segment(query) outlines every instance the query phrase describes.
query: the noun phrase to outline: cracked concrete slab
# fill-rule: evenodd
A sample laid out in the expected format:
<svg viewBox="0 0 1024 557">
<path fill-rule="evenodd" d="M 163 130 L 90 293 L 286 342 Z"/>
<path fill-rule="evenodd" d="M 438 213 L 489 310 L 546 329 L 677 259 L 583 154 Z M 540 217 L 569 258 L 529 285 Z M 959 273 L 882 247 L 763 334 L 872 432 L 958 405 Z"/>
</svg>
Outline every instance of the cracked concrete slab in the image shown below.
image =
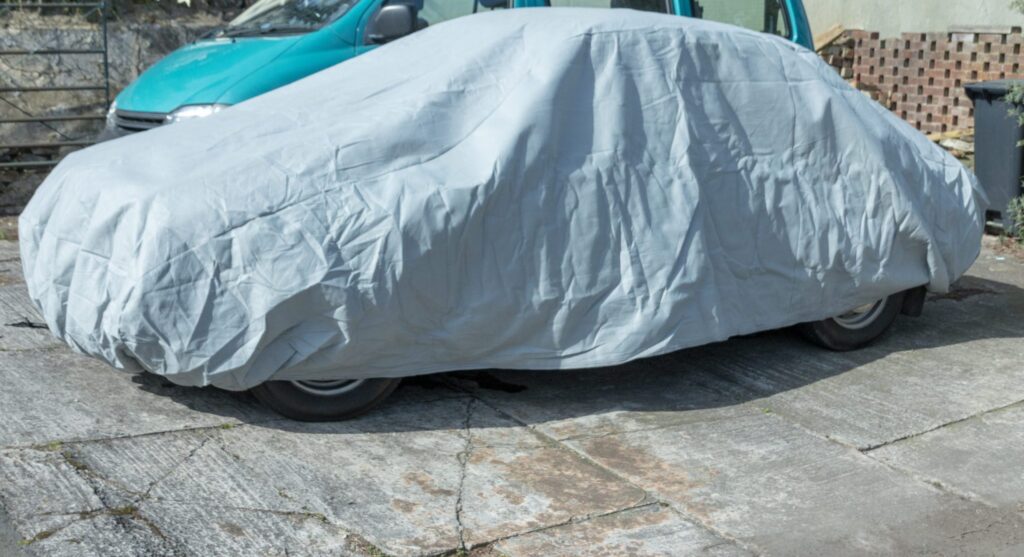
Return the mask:
<svg viewBox="0 0 1024 557">
<path fill-rule="evenodd" d="M 0 408 L 18 410 L 4 412 L 4 419 L 0 421 L 0 446 L 28 445 L 106 437 L 113 437 L 201 427 L 278 418 L 246 396 L 212 389 L 190 389 L 173 386 L 157 376 L 133 376 L 116 371 L 98 361 L 62 350 L 0 352 L 0 379 L 4 387 L 0 391 Z"/>
<path fill-rule="evenodd" d="M 921 320 L 902 319 L 887 339 L 859 353 L 835 354 L 812 348 L 789 332 L 770 332 L 606 369 L 552 373 L 493 371 L 439 375 L 408 380 L 382 408 L 363 419 L 337 424 L 301 424 L 277 418 L 245 395 L 176 387 L 156 376 L 127 376 L 61 347 L 42 329 L 4 326 L 34 312 L 20 283 L 0 285 L 0 489 L 0 555 L 25 550 L 36 555 L 421 555 L 646 554 L 826 554 L 903 553 L 1016 555 L 1024 551 L 1024 479 L 1020 475 L 1022 377 L 1024 264 L 987 250 L 952 294 L 932 297 Z M 4 253 L 14 245 L 0 241 L 0 271 Z"/>
<path fill-rule="evenodd" d="M 1024 404 L 1016 404 L 1011 407 L 995 411 L 918 436 L 885 446 L 870 452 L 870 456 L 901 470 L 906 470 L 925 481 L 935 483 L 998 508 L 1016 509 L 1024 513 L 1024 410 Z"/>
<path fill-rule="evenodd" d="M 597 462 L 673 505 L 712 531 L 772 555 L 848 555 L 929 553 L 938 554 L 963 553 L 1008 554 L 1024 551 L 1024 518 L 1014 512 L 997 511 L 941 491 L 880 464 L 857 451 L 829 441 L 772 414 L 750 407 L 747 414 L 725 421 L 691 423 L 664 428 L 572 440 L 567 443 Z M 990 535 L 959 538 L 992 523 Z"/>
<path fill-rule="evenodd" d="M 1024 399 L 1024 326 L 1013 332 L 980 323 L 972 327 L 951 317 L 945 306 L 952 302 L 929 303 L 927 320 L 904 319 L 896 325 L 890 335 L 877 344 L 855 354 L 837 355 L 855 362 L 846 371 L 811 382 L 800 388 L 780 389 L 764 401 L 766 406 L 821 434 L 861 449 L 872 448 Z M 827 355 L 792 371 L 796 374 L 826 374 L 820 369 L 834 361 L 835 356 Z M 984 317 L 981 306 L 973 308 L 975 315 Z M 978 335 L 982 330 L 991 337 Z"/>
<path fill-rule="evenodd" d="M 129 507 L 112 507 L 105 502 L 90 484 L 88 477 L 78 472 L 75 465 L 59 451 L 20 450 L 0 452 L 0 499 L 8 510 L 13 528 L 20 538 L 19 545 L 36 554 L 63 556 L 130 556 L 167 554 L 164 541 L 133 517 Z"/>
<path fill-rule="evenodd" d="M 23 549 L 21 539 L 11 524 L 11 519 L 1 503 L 0 505 L 0 555 L 7 557 L 25 557 L 25 552 Z"/>
<path fill-rule="evenodd" d="M 0 465 L 20 488 L 4 494 L 20 515 L 39 516 L 52 508 L 78 510 L 98 507 L 97 497 L 110 507 L 135 509 L 135 520 L 143 519 L 188 553 L 208 555 L 216 547 L 221 554 L 273 554 L 283 547 L 311 547 L 302 540 L 318 539 L 324 552 L 343 551 L 351 534 L 357 533 L 365 542 L 391 555 L 417 555 L 473 546 L 520 532 L 561 524 L 577 517 L 606 513 L 644 503 L 647 494 L 563 448 L 553 444 L 467 397 L 449 397 L 422 403 L 396 404 L 358 421 L 317 426 L 266 424 L 87 442 L 63 446 L 64 460 L 50 456 L 55 470 L 27 470 L 19 463 L 38 459 L 39 450 L 23 449 Z M 88 491 L 81 482 L 73 483 L 82 493 L 38 487 L 25 498 L 27 477 L 67 474 L 70 469 L 94 482 Z M 40 499 L 48 502 L 45 508 L 22 507 Z"/>
<path fill-rule="evenodd" d="M 198 513 L 196 504 L 155 500 L 146 503 L 140 511 L 177 550 L 179 555 L 275 555 L 280 557 L 303 555 L 328 555 L 342 557 L 368 554 L 366 543 L 356 534 L 351 533 L 325 517 L 314 513 L 286 512 L 269 509 L 211 506 Z"/>
<path fill-rule="evenodd" d="M 788 330 L 766 333 L 678 352 L 605 370 L 551 373 L 493 372 L 506 384 L 526 388 L 521 392 L 477 387 L 471 375 L 459 381 L 463 387 L 556 439 L 661 426 L 693 419 L 714 419 L 718 409 L 748 403 L 769 409 L 839 442 L 865 450 L 1024 399 L 1024 325 L 993 325 L 993 320 L 1002 319 L 1009 304 L 1024 303 L 1024 291 L 1012 285 L 969 276 L 966 284 L 986 285 L 995 293 L 957 301 L 943 300 L 929 303 L 921 319 L 901 318 L 888 336 L 873 346 L 851 353 L 835 353 L 813 347 Z M 959 317 L 963 312 L 971 314 L 970 323 Z"/>
<path fill-rule="evenodd" d="M 449 379 L 452 384 L 494 405 L 521 422 L 536 428 L 555 440 L 563 440 L 582 435 L 594 435 L 660 427 L 676 423 L 727 416 L 731 407 L 741 400 L 750 392 L 735 385 L 702 381 L 699 364 L 700 354 L 709 349 L 705 347 L 687 351 L 689 355 L 683 364 L 673 369 L 663 369 L 658 363 L 663 357 L 603 369 L 529 372 L 501 371 L 465 374 L 456 374 Z"/>
<path fill-rule="evenodd" d="M 59 347 L 63 346 L 58 339 L 51 334 L 38 311 L 31 302 L 24 284 L 11 284 L 4 286 L 0 286 L 0 352 L 21 350 L 44 349 Z"/>
<path fill-rule="evenodd" d="M 9 241 L 0 241 L 0 286 L 23 283 L 24 282 L 17 243 Z"/>
<path fill-rule="evenodd" d="M 1024 326 L 1018 333 L 984 328 L 996 338 L 974 338 L 977 328 L 964 329 L 961 323 L 950 323 L 941 303 L 928 305 L 928 321 L 904 319 L 895 325 L 890 335 L 875 345 L 854 353 L 839 354 L 805 348 L 797 339 L 765 338 L 747 339 L 734 343 L 731 353 L 720 355 L 725 361 L 713 367 L 719 377 L 746 385 L 764 397 L 760 404 L 836 441 L 863 449 L 874 447 L 1024 399 L 1024 367 L 1019 363 L 1024 356 Z M 977 359 L 980 354 L 1000 355 L 986 360 L 983 368 Z M 772 353 L 769 362 L 762 355 Z"/>
<path fill-rule="evenodd" d="M 509 557 L 529 557 L 542 555 L 548 557 L 574 557 L 581 554 L 581 548 L 589 556 L 615 556 L 628 555 L 636 557 L 697 554 L 719 557 L 746 556 L 752 553 L 709 532 L 665 506 L 654 503 L 642 507 L 518 536 L 494 544 L 492 548 Z"/>
</svg>

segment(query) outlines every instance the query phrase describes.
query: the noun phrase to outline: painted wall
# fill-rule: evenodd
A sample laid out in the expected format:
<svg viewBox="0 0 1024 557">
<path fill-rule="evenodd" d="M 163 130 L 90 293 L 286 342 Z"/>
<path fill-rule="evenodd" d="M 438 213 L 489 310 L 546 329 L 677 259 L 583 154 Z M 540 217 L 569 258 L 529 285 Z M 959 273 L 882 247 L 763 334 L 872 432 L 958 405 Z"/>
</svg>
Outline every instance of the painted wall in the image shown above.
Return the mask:
<svg viewBox="0 0 1024 557">
<path fill-rule="evenodd" d="M 879 32 L 884 38 L 897 36 L 902 32 L 944 32 L 956 29 L 981 27 L 1005 31 L 1012 27 L 1024 27 L 1024 16 L 1010 8 L 1010 0 L 804 0 L 814 33 L 820 33 L 839 23 L 849 29 L 862 29 Z"/>
</svg>

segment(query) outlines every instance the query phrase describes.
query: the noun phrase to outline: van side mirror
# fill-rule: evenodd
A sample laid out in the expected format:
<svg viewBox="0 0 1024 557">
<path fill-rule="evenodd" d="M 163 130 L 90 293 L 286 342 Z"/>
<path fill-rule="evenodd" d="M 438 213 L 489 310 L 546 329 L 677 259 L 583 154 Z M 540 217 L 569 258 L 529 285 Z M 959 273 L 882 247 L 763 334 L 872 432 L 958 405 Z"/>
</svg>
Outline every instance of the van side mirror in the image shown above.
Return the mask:
<svg viewBox="0 0 1024 557">
<path fill-rule="evenodd" d="M 382 7 L 375 16 L 368 27 L 368 39 L 374 44 L 383 44 L 408 35 L 416 30 L 416 12 L 412 6 L 405 4 L 393 4 Z"/>
</svg>

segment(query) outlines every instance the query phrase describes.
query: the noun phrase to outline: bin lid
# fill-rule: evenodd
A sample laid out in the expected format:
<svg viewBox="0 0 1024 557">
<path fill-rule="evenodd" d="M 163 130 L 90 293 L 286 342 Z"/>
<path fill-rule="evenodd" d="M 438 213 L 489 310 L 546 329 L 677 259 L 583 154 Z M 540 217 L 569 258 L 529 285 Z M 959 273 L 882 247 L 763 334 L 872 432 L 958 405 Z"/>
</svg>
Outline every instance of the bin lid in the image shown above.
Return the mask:
<svg viewBox="0 0 1024 557">
<path fill-rule="evenodd" d="M 995 80 L 969 84 L 965 86 L 968 96 L 973 99 L 981 96 L 990 97 L 1003 97 L 1009 92 L 1010 88 L 1017 85 L 1024 86 L 1024 80 Z"/>
</svg>

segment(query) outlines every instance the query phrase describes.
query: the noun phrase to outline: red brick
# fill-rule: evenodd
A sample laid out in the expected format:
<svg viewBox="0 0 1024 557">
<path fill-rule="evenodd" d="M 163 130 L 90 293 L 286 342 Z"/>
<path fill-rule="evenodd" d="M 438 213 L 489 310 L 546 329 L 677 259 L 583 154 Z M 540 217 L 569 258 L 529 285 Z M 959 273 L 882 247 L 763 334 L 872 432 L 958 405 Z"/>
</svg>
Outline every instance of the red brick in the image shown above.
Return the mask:
<svg viewBox="0 0 1024 557">
<path fill-rule="evenodd" d="M 905 33 L 899 38 L 879 39 L 876 32 L 853 30 L 822 54 L 845 79 L 853 79 L 875 99 L 920 128 L 932 130 L 972 126 L 974 121 L 971 103 L 964 94 L 963 85 L 977 80 L 1002 78 L 1008 76 L 1024 76 L 1024 37 L 1020 33 L 1005 35 L 988 33 L 983 35 L 968 33 Z"/>
</svg>

